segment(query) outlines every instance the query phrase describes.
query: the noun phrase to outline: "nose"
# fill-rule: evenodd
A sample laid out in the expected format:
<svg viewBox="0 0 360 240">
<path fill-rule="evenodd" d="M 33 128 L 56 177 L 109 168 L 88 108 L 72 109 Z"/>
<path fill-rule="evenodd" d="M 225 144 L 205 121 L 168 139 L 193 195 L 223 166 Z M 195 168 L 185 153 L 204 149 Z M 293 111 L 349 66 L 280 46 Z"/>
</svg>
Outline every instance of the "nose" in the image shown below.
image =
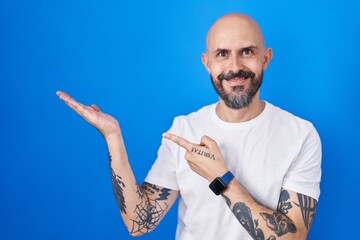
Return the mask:
<svg viewBox="0 0 360 240">
<path fill-rule="evenodd" d="M 241 59 L 238 56 L 234 55 L 236 56 L 232 56 L 230 64 L 230 70 L 234 72 L 235 73 L 236 73 L 240 70 L 244 69 L 243 63 Z"/>
</svg>

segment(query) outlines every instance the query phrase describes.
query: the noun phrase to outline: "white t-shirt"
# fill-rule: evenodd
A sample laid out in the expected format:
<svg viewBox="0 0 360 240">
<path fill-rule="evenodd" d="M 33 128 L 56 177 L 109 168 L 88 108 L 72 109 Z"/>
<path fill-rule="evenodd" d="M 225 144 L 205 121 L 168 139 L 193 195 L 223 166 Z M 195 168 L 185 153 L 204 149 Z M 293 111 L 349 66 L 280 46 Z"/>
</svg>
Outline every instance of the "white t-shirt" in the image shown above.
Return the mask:
<svg viewBox="0 0 360 240">
<path fill-rule="evenodd" d="M 271 209 L 276 210 L 281 188 L 307 195 L 317 200 L 320 194 L 321 162 L 321 145 L 319 136 L 312 124 L 266 102 L 265 108 L 261 114 L 250 121 L 238 123 L 229 123 L 222 120 L 218 117 L 215 111 L 216 104 L 206 106 L 197 111 L 186 116 L 176 117 L 169 132 L 180 136 L 194 143 L 199 143 L 202 136 L 207 135 L 216 141 L 220 149 L 227 167 L 257 202 Z M 171 189 L 180 191 L 180 196 L 178 212 L 178 224 L 175 238 L 179 240 L 223 239 L 227 240 L 238 239 L 252 239 L 236 218 L 221 196 L 217 196 L 208 188 L 209 182 L 191 170 L 185 158 L 185 150 L 169 140 L 163 139 L 162 144 L 159 149 L 157 158 L 145 180 L 150 183 Z"/>
</svg>

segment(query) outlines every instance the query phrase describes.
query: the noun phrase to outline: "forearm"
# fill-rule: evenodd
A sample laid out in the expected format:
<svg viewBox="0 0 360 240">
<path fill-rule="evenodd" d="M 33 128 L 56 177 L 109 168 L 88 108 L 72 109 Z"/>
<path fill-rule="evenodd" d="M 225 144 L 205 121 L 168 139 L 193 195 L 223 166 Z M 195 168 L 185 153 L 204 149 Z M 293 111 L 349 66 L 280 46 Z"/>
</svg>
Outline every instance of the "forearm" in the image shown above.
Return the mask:
<svg viewBox="0 0 360 240">
<path fill-rule="evenodd" d="M 248 232 L 253 239 L 266 239 L 270 240 L 281 239 L 306 239 L 307 231 L 301 226 L 295 226 L 294 222 L 284 214 L 278 211 L 267 208 L 258 203 L 236 179 L 233 179 L 223 194 L 227 204 L 230 208 L 239 222 Z"/>
<path fill-rule="evenodd" d="M 110 162 L 112 182 L 115 198 L 123 220 L 128 230 L 131 235 L 140 235 L 146 233 L 146 232 L 137 231 L 138 228 L 136 219 L 139 219 L 139 217 L 146 217 L 147 213 L 146 209 L 149 209 L 149 203 L 146 195 L 136 180 L 130 165 L 128 159 L 124 143 L 120 131 L 119 133 L 105 139 L 107 143 L 108 147 Z M 137 209 L 141 209 L 144 211 L 137 211 Z M 142 213 L 142 216 L 138 215 Z"/>
</svg>

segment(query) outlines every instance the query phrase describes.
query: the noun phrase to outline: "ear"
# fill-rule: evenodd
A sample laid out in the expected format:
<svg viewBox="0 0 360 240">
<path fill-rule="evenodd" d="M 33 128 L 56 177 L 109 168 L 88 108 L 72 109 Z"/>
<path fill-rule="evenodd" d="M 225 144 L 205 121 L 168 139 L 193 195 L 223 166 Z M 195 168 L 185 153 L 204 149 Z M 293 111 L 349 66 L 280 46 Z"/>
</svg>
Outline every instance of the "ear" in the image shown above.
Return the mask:
<svg viewBox="0 0 360 240">
<path fill-rule="evenodd" d="M 265 48 L 264 60 L 263 65 L 262 69 L 263 67 L 263 70 L 266 70 L 273 56 L 273 53 L 271 48 L 267 48 L 266 50 Z"/>
<path fill-rule="evenodd" d="M 204 66 L 209 74 L 210 74 L 209 62 L 208 57 L 206 53 L 204 53 L 201 55 L 201 59 Z"/>
</svg>

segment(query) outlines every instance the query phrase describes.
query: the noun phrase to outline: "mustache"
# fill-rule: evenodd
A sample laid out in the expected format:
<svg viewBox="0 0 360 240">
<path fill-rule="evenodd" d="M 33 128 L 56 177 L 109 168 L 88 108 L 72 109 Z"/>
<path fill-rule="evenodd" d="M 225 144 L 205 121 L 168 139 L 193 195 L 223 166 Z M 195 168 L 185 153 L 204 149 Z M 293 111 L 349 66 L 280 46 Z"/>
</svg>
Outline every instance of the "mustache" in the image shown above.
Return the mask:
<svg viewBox="0 0 360 240">
<path fill-rule="evenodd" d="M 255 73 L 254 73 L 250 71 L 239 70 L 237 73 L 235 73 L 231 71 L 228 73 L 224 73 L 220 74 L 217 78 L 221 81 L 226 80 L 228 81 L 233 79 L 236 78 L 242 78 L 246 79 L 247 78 L 251 78 L 251 79 L 255 78 Z"/>
</svg>

